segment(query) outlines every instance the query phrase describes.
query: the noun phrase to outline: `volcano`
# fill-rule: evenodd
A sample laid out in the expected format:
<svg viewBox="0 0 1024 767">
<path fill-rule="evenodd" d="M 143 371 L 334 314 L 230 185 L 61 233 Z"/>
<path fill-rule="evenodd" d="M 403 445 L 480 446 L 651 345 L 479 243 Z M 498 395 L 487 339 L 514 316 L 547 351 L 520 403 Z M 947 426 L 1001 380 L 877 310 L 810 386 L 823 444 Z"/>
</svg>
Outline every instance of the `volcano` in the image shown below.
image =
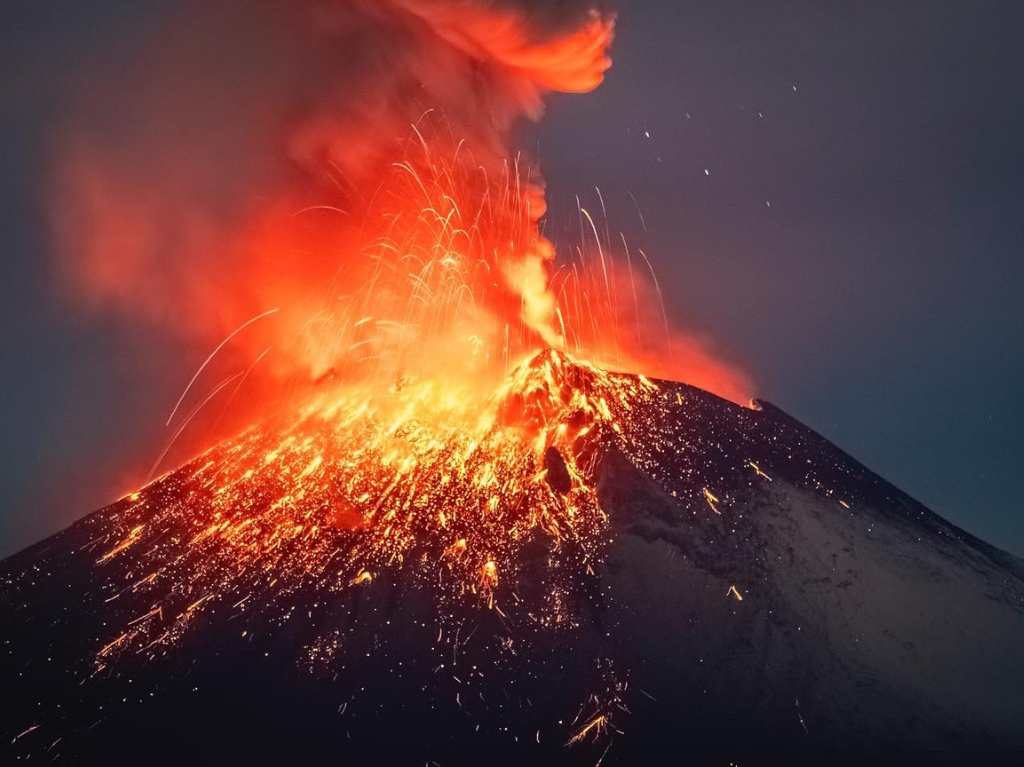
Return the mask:
<svg viewBox="0 0 1024 767">
<path fill-rule="evenodd" d="M 948 523 L 769 402 L 741 407 L 688 385 L 607 371 L 549 350 L 515 368 L 473 425 L 447 412 L 434 392 L 426 402 L 443 416 L 426 423 L 418 410 L 422 384 L 399 380 L 388 392 L 322 393 L 303 410 L 256 426 L 0 565 L 4 749 L 8 757 L 84 764 L 189 763 L 492 764 L 709 764 L 956 760 L 984 753 L 1024 755 L 1024 563 Z"/>
</svg>

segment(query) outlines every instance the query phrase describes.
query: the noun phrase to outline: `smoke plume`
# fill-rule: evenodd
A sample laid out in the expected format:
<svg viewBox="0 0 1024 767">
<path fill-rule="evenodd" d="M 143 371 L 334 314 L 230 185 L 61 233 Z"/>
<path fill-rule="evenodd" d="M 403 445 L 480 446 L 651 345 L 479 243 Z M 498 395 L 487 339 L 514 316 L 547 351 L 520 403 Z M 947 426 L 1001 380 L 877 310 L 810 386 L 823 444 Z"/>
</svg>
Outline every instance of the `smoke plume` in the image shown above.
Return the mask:
<svg viewBox="0 0 1024 767">
<path fill-rule="evenodd" d="M 136 49 L 132 67 L 82 73 L 55 148 L 57 273 L 68 296 L 82 307 L 188 339 L 207 351 L 229 336 L 221 356 L 233 355 L 242 368 L 256 359 L 273 377 L 314 379 L 367 364 L 403 369 L 429 358 L 447 366 L 479 355 L 489 365 L 542 345 L 565 346 L 701 384 L 734 398 L 747 394 L 746 378 L 718 362 L 690 337 L 675 332 L 654 343 L 633 338 L 632 326 L 652 322 L 659 335 L 663 317 L 648 318 L 636 295 L 652 288 L 644 275 L 630 274 L 632 308 L 614 303 L 626 278 L 603 262 L 604 289 L 578 274 L 574 285 L 552 283 L 555 248 L 538 230 L 546 209 L 542 178 L 531 160 L 511 145 L 518 121 L 540 119 L 548 92 L 585 93 L 599 86 L 609 66 L 615 19 L 580 3 L 467 0 L 313 0 L 297 3 L 193 4 L 163 23 Z"/>
</svg>

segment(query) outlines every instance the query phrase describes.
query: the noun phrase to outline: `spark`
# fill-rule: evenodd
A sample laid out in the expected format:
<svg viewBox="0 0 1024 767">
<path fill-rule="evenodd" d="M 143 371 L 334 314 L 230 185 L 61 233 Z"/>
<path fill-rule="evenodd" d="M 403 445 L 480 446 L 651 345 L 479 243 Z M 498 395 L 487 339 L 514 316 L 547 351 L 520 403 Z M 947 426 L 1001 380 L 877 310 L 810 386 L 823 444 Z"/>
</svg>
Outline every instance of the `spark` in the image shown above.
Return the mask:
<svg viewBox="0 0 1024 767">
<path fill-rule="evenodd" d="M 147 476 L 147 480 L 153 477 L 174 445 L 191 422 L 220 392 L 233 382 L 241 378 L 244 374 L 240 372 L 228 377 L 213 388 L 187 416 L 154 462 Z"/>
<path fill-rule="evenodd" d="M 627 191 L 627 193 L 633 202 L 643 230 L 646 232 L 648 231 L 647 224 L 641 208 L 635 196 L 632 191 Z"/>
<path fill-rule="evenodd" d="M 351 585 L 367 585 L 371 583 L 373 579 L 372 574 L 366 570 L 361 570 L 350 582 Z"/>
<path fill-rule="evenodd" d="M 14 737 L 11 742 L 12 744 L 17 743 L 17 741 L 26 736 L 39 729 L 41 725 L 34 724 L 21 732 Z"/>
<path fill-rule="evenodd" d="M 124 539 L 112 549 L 101 557 L 96 564 L 102 564 L 112 559 L 120 553 L 138 541 L 144 529 L 144 525 L 139 525 L 132 528 Z"/>
<path fill-rule="evenodd" d="M 170 413 L 165 425 L 169 427 L 175 416 L 192 387 L 205 369 L 225 346 L 234 338 L 246 329 L 257 322 L 278 312 L 280 308 L 273 308 L 263 312 L 248 320 L 234 330 L 219 343 L 198 368 L 183 391 Z"/>
<path fill-rule="evenodd" d="M 602 713 L 594 717 L 566 742 L 566 746 L 572 746 L 581 742 L 593 733 L 592 739 L 595 740 L 607 731 L 608 723 L 608 717 Z"/>
<path fill-rule="evenodd" d="M 706 486 L 703 490 L 703 496 L 707 504 L 715 514 L 722 514 L 717 505 L 721 500 L 710 491 Z"/>
<path fill-rule="evenodd" d="M 756 475 L 769 481 L 769 482 L 773 481 L 771 477 L 761 469 L 761 467 L 755 462 L 751 460 L 747 465 L 752 468 Z"/>
</svg>

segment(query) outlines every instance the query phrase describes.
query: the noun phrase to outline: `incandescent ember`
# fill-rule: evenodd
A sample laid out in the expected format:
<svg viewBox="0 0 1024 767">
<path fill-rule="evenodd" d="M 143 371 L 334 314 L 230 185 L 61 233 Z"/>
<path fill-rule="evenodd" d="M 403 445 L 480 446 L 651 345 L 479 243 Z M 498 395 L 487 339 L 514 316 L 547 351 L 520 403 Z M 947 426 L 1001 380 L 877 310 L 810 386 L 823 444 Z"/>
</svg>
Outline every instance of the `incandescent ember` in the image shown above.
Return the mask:
<svg viewBox="0 0 1024 767">
<path fill-rule="evenodd" d="M 100 670 L 125 654 L 154 655 L 166 651 L 205 614 L 262 602 L 281 614 L 310 589 L 328 595 L 368 585 L 381 573 L 400 569 L 435 589 L 440 610 L 476 601 L 505 615 L 516 611 L 523 548 L 540 542 L 547 552 L 542 588 L 550 591 L 549 611 L 535 618 L 548 626 L 573 621 L 571 607 L 557 595 L 569 592 L 601 559 L 609 522 L 597 498 L 594 471 L 603 446 L 617 441 L 628 453 L 630 412 L 650 399 L 658 386 L 642 376 L 618 375 L 550 349 L 526 360 L 488 397 L 439 388 L 433 381 L 404 380 L 385 389 L 343 383 L 318 392 L 294 415 L 268 420 L 215 447 L 182 468 L 124 499 L 95 534 L 96 567 L 112 565 L 140 576 L 125 589 L 153 603 L 145 617 L 161 613 L 163 621 L 129 616 L 96 651 Z"/>
</svg>

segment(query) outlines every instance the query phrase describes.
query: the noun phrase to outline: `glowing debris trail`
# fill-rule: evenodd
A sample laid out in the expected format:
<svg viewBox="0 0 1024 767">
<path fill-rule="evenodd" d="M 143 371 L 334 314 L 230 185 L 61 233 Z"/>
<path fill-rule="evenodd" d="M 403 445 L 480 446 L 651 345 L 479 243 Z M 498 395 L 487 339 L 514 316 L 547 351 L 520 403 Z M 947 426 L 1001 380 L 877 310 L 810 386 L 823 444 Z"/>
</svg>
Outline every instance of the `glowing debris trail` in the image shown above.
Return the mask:
<svg viewBox="0 0 1024 767">
<path fill-rule="evenodd" d="M 169 427 L 175 416 L 189 392 L 202 373 L 222 349 L 234 338 L 246 329 L 260 320 L 275 314 L 280 310 L 277 308 L 272 308 L 257 315 L 248 320 L 233 331 L 219 343 L 198 368 L 186 386 L 164 424 Z"/>
</svg>

